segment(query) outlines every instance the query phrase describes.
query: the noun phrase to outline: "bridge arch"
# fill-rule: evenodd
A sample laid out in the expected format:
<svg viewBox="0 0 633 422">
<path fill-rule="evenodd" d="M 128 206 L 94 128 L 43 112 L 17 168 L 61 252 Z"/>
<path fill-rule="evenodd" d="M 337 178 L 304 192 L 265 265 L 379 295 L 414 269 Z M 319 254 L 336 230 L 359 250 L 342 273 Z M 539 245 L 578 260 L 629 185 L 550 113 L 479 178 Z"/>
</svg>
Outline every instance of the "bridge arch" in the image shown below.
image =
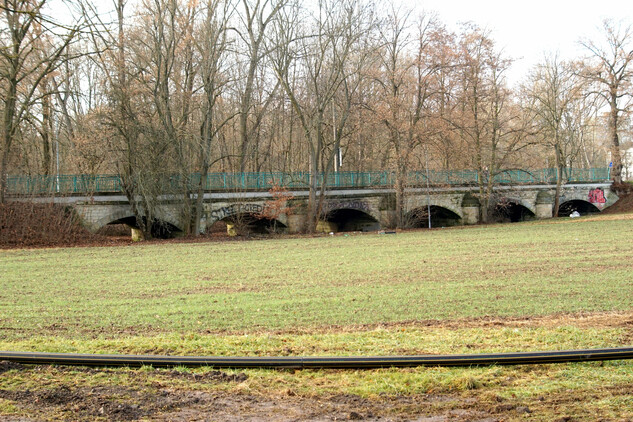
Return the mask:
<svg viewBox="0 0 633 422">
<path fill-rule="evenodd" d="M 584 207 L 583 203 L 589 203 L 599 211 L 601 211 L 606 207 L 613 204 L 618 199 L 616 195 L 612 192 L 608 186 L 587 186 L 586 188 L 580 189 L 564 188 L 561 194 L 561 205 L 567 202 L 575 201 L 576 206 Z M 594 210 L 590 212 L 598 212 Z M 559 215 L 560 213 L 560 206 L 559 208 Z M 593 210 L 590 206 L 589 209 Z"/>
<path fill-rule="evenodd" d="M 287 229 L 287 225 L 283 222 L 277 219 L 269 219 L 259 216 L 255 213 L 243 212 L 245 213 L 238 213 L 218 219 L 217 219 L 207 226 L 206 231 L 210 231 L 213 230 L 213 226 L 219 223 L 225 223 L 230 235 L 239 234 L 251 233 L 262 234 L 267 234 L 278 231 L 283 231 Z"/>
<path fill-rule="evenodd" d="M 365 231 L 375 231 L 380 230 L 381 226 L 379 220 L 367 210 L 361 210 L 349 207 L 345 207 L 341 208 L 335 208 L 323 213 L 321 219 L 326 222 L 329 228 L 328 230 L 340 232 Z"/>
<path fill-rule="evenodd" d="M 532 204 L 520 198 L 505 197 L 502 198 L 493 205 L 491 212 L 493 221 L 500 222 L 518 222 L 531 220 L 536 218 L 536 210 Z"/>
<path fill-rule="evenodd" d="M 583 199 L 572 199 L 561 203 L 558 210 L 558 215 L 561 217 L 568 217 L 572 212 L 577 212 L 581 215 L 595 214 L 602 211 L 595 205 L 590 202 Z"/>
<path fill-rule="evenodd" d="M 462 218 L 456 211 L 444 206 L 436 205 L 430 205 L 431 228 L 458 226 L 463 224 Z M 420 206 L 406 213 L 405 218 L 406 226 L 413 228 L 428 228 L 429 206 Z"/>
<path fill-rule="evenodd" d="M 159 238 L 170 238 L 182 233 L 180 222 L 174 220 L 168 216 L 160 216 L 153 221 L 151 229 L 152 236 Z M 134 214 L 126 210 L 118 210 L 98 220 L 93 226 L 93 231 L 97 231 L 107 225 L 112 224 L 125 224 L 132 228 L 138 228 Z"/>
<path fill-rule="evenodd" d="M 226 224 L 228 233 L 232 235 L 240 233 L 254 233 L 265 234 L 275 231 L 287 229 L 287 222 L 282 216 L 278 219 L 269 219 L 265 218 L 260 215 L 264 210 L 264 204 L 255 203 L 234 203 L 211 210 L 206 219 L 206 232 L 214 231 L 214 226 L 221 222 Z"/>
<path fill-rule="evenodd" d="M 381 229 L 380 218 L 379 212 L 376 212 L 370 200 L 362 198 L 352 198 L 344 199 L 330 199 L 325 201 L 322 205 L 320 221 L 321 220 L 319 231 L 336 231 L 340 232 L 363 231 L 376 231 Z"/>
</svg>

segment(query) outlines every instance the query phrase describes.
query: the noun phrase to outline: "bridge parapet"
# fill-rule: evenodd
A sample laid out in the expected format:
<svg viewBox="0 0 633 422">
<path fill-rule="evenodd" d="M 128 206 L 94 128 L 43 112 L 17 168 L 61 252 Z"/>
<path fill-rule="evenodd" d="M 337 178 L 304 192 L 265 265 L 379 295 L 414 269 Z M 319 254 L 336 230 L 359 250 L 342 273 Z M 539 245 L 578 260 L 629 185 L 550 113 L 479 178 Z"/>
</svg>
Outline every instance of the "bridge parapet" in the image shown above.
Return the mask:
<svg viewBox="0 0 633 422">
<path fill-rule="evenodd" d="M 361 188 L 388 189 L 395 187 L 395 173 L 391 171 L 370 171 L 366 172 L 347 172 L 311 174 L 307 172 L 209 173 L 206 180 L 201 180 L 201 174 L 182 175 L 178 174 L 162 174 L 158 182 L 163 188 L 165 193 L 181 192 L 183 186 L 189 186 L 190 191 L 196 191 L 201 182 L 206 192 L 268 191 L 274 184 L 291 189 L 304 189 L 309 186 L 312 178 L 316 178 L 316 182 L 319 187 L 325 185 L 332 189 L 357 189 Z M 84 194 L 89 195 L 111 193 L 109 194 L 123 193 L 121 178 L 117 175 L 37 175 L 33 176 L 9 176 L 7 183 L 7 195 L 65 195 Z M 429 184 L 433 186 L 476 186 L 483 175 L 474 170 L 431 170 L 427 171 L 412 171 L 407 174 L 407 185 L 423 187 Z M 549 169 L 515 170 L 504 170 L 493 176 L 495 185 L 516 185 L 555 184 L 557 169 Z M 594 168 L 592 169 L 566 169 L 565 176 L 566 183 L 601 183 L 610 180 L 610 168 Z"/>
</svg>

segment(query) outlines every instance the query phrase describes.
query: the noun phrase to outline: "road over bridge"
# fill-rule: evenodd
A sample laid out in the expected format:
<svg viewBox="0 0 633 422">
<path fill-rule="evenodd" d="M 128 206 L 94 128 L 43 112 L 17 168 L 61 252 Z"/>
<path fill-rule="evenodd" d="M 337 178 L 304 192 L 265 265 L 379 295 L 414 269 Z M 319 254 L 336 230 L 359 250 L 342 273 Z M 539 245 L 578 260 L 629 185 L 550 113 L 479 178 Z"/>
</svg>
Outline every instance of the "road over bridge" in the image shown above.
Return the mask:
<svg viewBox="0 0 633 422">
<path fill-rule="evenodd" d="M 331 181 L 323 202 L 319 229 L 325 231 L 370 231 L 393 227 L 395 219 L 395 192 L 382 172 L 370 175 L 366 173 L 358 174 L 355 183 L 350 183 L 350 175 Z M 429 214 L 432 227 L 478 224 L 481 204 L 478 198 L 478 189 L 470 174 L 462 172 L 459 184 L 441 174 L 427 184 L 425 179 L 406 190 L 404 211 L 411 227 L 428 227 Z M 223 177 L 239 181 L 224 189 L 208 189 L 204 194 L 201 230 L 206 231 L 219 221 L 230 222 L 245 221 L 256 229 L 263 229 L 269 223 L 257 217 L 273 197 L 264 186 L 271 186 L 258 178 L 256 186 L 236 186 L 252 175 L 219 174 Z M 555 186 L 550 177 L 533 177 L 538 172 L 547 176 L 546 169 L 529 173 L 530 181 L 502 180 L 494 188 L 494 213 L 497 221 L 509 222 L 549 218 L 553 216 Z M 90 230 L 96 231 L 108 224 L 122 224 L 135 225 L 135 218 L 127 198 L 113 182 L 115 176 L 109 176 L 107 188 L 86 193 L 86 189 L 51 189 L 49 180 L 49 190 L 61 192 L 52 196 L 54 201 L 72 206 Z M 593 173 L 564 184 L 561 193 L 559 214 L 564 215 L 577 211 L 581 214 L 596 213 L 611 205 L 618 199 L 607 180 L 608 172 L 596 172 L 604 169 L 592 169 Z M 296 183 L 296 178 L 285 184 L 294 198 L 288 203 L 292 208 L 292 213 L 282 216 L 274 223 L 290 232 L 300 232 L 305 225 L 308 193 L 304 183 Z M 184 212 L 182 196 L 167 194 L 158 197 L 157 216 L 162 227 L 172 234 L 182 231 L 191 212 Z M 21 200 L 50 201 L 50 196 L 31 191 L 35 194 Z M 472 179 L 464 180 L 464 174 Z M 18 194 L 14 184 L 14 195 Z"/>
</svg>

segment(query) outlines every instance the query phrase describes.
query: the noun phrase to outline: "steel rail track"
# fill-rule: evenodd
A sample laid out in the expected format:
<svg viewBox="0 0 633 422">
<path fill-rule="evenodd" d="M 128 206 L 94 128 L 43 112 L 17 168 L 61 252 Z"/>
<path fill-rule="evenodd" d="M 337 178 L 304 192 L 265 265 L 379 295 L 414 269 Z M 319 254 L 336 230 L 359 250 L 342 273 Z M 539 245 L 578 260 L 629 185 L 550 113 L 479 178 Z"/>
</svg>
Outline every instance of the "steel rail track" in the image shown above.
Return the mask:
<svg viewBox="0 0 633 422">
<path fill-rule="evenodd" d="M 107 367 L 112 366 L 140 367 L 147 365 L 155 367 L 168 367 L 181 366 L 190 367 L 209 366 L 217 368 L 267 368 L 324 369 L 329 368 L 346 369 L 363 369 L 393 367 L 438 366 L 469 366 L 542 364 L 633 359 L 633 347 L 618 348 L 549 351 L 463 355 L 414 355 L 410 356 L 304 357 L 249 357 L 193 356 L 131 355 L 51 353 L 0 351 L 0 360 L 15 362 L 25 364 L 45 364 Z"/>
</svg>

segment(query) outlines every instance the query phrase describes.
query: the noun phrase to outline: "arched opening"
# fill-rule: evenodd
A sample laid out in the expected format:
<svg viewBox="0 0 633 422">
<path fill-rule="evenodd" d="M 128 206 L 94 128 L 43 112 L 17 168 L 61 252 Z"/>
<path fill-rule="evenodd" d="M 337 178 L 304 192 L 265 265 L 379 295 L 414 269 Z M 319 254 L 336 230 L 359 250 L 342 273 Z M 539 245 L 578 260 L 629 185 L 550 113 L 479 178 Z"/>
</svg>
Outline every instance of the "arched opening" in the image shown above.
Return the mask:
<svg viewBox="0 0 633 422">
<path fill-rule="evenodd" d="M 596 206 L 587 201 L 581 200 L 571 200 L 562 203 L 559 207 L 558 217 L 569 217 L 571 213 L 577 212 L 581 215 L 585 215 L 597 213 L 601 212 Z"/>
<path fill-rule="evenodd" d="M 503 200 L 496 203 L 492 211 L 492 221 L 501 223 L 514 222 L 519 222 L 532 220 L 536 218 L 534 213 L 526 207 L 512 200 Z"/>
<path fill-rule="evenodd" d="M 268 234 L 282 232 L 286 231 L 287 226 L 278 220 L 273 219 L 259 218 L 256 214 L 250 213 L 240 213 L 225 218 L 215 223 L 210 227 L 212 228 L 217 224 L 224 224 L 226 228 L 226 233 L 231 236 L 239 235 L 260 234 Z"/>
<path fill-rule="evenodd" d="M 96 233 L 100 235 L 106 236 L 112 240 L 125 240 L 129 241 L 132 236 L 132 229 L 137 227 L 136 220 L 134 216 L 127 216 L 129 217 L 122 218 L 112 221 L 105 225 L 100 228 Z"/>
<path fill-rule="evenodd" d="M 435 228 L 456 226 L 462 224 L 462 220 L 460 216 L 454 212 L 442 206 L 430 205 L 431 228 Z M 407 227 L 416 228 L 428 228 L 429 224 L 429 209 L 426 207 L 419 207 L 409 212 L 405 217 Z"/>
<path fill-rule="evenodd" d="M 227 225 L 226 221 L 222 220 L 217 221 L 211 225 L 206 227 L 205 234 L 209 236 L 216 237 L 222 237 L 227 235 Z"/>
<path fill-rule="evenodd" d="M 381 227 L 379 222 L 373 217 L 367 213 L 359 210 L 353 209 L 344 208 L 340 209 L 336 209 L 329 212 L 325 215 L 324 219 L 327 224 L 327 230 L 323 231 L 349 232 L 358 231 L 367 232 L 380 230 Z"/>
<path fill-rule="evenodd" d="M 110 238 L 130 238 L 130 232 L 131 228 L 126 224 L 117 224 L 111 223 L 104 226 L 97 230 L 96 234 Z"/>
<path fill-rule="evenodd" d="M 176 237 L 181 236 L 183 232 L 179 228 L 168 222 L 156 219 L 152 222 L 151 229 L 151 233 L 153 238 L 163 239 L 167 239 Z"/>
<path fill-rule="evenodd" d="M 127 236 L 131 236 L 131 228 L 139 229 L 135 216 L 129 216 L 112 221 L 98 231 L 107 235 L 111 233 L 115 236 L 120 236 L 125 232 L 127 232 Z M 153 238 L 162 239 L 167 239 L 177 237 L 182 234 L 182 230 L 174 225 L 166 221 L 155 219 L 151 225 L 150 231 Z"/>
</svg>

